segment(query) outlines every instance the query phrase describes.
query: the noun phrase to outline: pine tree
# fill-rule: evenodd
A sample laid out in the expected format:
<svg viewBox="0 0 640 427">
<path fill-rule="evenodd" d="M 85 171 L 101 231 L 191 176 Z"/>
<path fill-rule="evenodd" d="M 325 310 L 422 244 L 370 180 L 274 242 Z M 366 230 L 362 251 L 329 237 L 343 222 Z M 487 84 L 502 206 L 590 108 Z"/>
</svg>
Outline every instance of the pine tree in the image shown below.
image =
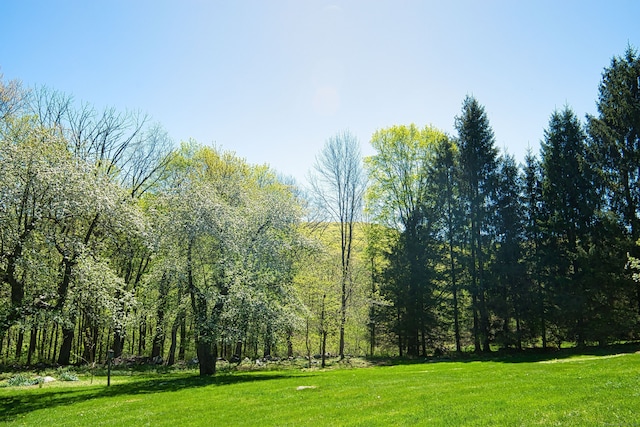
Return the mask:
<svg viewBox="0 0 640 427">
<path fill-rule="evenodd" d="M 597 166 L 606 186 L 610 208 L 618 215 L 629 230 L 634 241 L 640 238 L 640 57 L 635 49 L 629 47 L 623 57 L 614 57 L 609 68 L 604 69 L 597 105 L 599 113 L 598 117 L 588 117 L 588 129 Z"/>
<path fill-rule="evenodd" d="M 488 256 L 489 215 L 494 196 L 494 186 L 497 167 L 497 151 L 493 132 L 483 106 L 473 97 L 467 96 L 464 101 L 461 115 L 455 118 L 455 127 L 458 132 L 458 147 L 460 154 L 462 177 L 462 190 L 470 225 L 469 248 L 470 255 L 469 266 L 471 281 L 470 287 L 472 298 L 474 325 L 474 343 L 476 351 L 490 351 L 489 316 L 486 300 L 486 292 L 488 284 L 486 274 L 486 264 Z"/>
<path fill-rule="evenodd" d="M 520 171 L 513 157 L 506 154 L 500 157 L 496 189 L 496 205 L 494 223 L 496 239 L 496 251 L 492 266 L 494 287 L 492 290 L 490 304 L 495 314 L 500 320 L 500 326 L 497 333 L 497 339 L 504 347 L 509 347 L 515 344 L 518 348 L 522 348 L 522 337 L 523 321 L 525 317 L 525 309 L 530 297 L 526 282 L 522 260 L 522 252 L 524 233 L 524 221 Z"/>
<path fill-rule="evenodd" d="M 440 231 L 440 237 L 446 253 L 443 257 L 447 270 L 448 289 L 451 295 L 450 308 L 453 323 L 455 347 L 458 353 L 462 352 L 461 335 L 461 278 L 460 263 L 464 228 L 462 223 L 463 217 L 459 187 L 460 174 L 459 165 L 459 153 L 454 141 L 449 138 L 443 138 L 436 148 L 433 175 L 433 187 L 431 191 L 436 198 L 440 213 L 441 222 L 438 227 Z"/>
<path fill-rule="evenodd" d="M 525 276 L 532 293 L 532 304 L 529 308 L 528 316 L 532 327 L 532 334 L 541 336 L 543 349 L 547 347 L 547 317 L 546 308 L 548 304 L 544 281 L 542 280 L 541 245 L 541 239 L 540 222 L 542 218 L 542 185 L 541 168 L 539 160 L 528 150 L 523 171 L 523 200 L 524 230 L 525 242 L 523 254 L 525 266 Z"/>
<path fill-rule="evenodd" d="M 558 338 L 575 338 L 578 343 L 585 343 L 587 299 L 585 287 L 587 256 L 591 246 L 591 234 L 594 223 L 597 206 L 597 193 L 594 186 L 594 174 L 586 159 L 585 134 L 581 124 L 569 106 L 562 111 L 555 111 L 552 115 L 542 143 L 543 196 L 545 215 L 543 230 L 545 242 L 545 269 L 548 273 L 547 279 L 555 300 L 555 323 L 566 336 Z"/>
<path fill-rule="evenodd" d="M 627 239 L 620 247 L 615 257 L 620 260 L 624 259 L 627 252 L 636 257 L 640 257 L 640 250 L 635 244 L 640 237 L 640 57 L 635 49 L 629 46 L 623 56 L 612 58 L 610 67 L 605 68 L 599 88 L 598 106 L 599 117 L 588 116 L 588 128 L 590 149 L 593 154 L 596 166 L 606 192 L 607 208 L 626 229 Z M 635 307 L 636 316 L 640 314 L 640 284 L 636 283 L 635 292 L 632 303 Z M 623 277 L 628 283 L 633 283 L 628 271 Z"/>
</svg>

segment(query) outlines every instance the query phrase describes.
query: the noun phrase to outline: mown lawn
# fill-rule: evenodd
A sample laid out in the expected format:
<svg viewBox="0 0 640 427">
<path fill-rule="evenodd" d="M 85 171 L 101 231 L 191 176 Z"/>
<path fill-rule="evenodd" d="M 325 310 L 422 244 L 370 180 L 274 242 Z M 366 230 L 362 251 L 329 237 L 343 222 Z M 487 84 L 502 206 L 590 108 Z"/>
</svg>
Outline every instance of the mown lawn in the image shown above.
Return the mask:
<svg viewBox="0 0 640 427">
<path fill-rule="evenodd" d="M 0 421 L 8 425 L 95 426 L 188 426 L 298 426 L 311 425 L 315 426 L 464 425 L 543 425 L 640 425 L 640 353 L 572 356 L 560 359 L 499 359 L 484 361 L 419 363 L 354 369 L 318 370 L 296 370 L 240 372 L 201 379 L 193 373 L 150 374 L 112 377 L 112 385 L 107 389 L 105 377 L 75 382 L 53 382 L 41 386 L 0 388 Z"/>
</svg>

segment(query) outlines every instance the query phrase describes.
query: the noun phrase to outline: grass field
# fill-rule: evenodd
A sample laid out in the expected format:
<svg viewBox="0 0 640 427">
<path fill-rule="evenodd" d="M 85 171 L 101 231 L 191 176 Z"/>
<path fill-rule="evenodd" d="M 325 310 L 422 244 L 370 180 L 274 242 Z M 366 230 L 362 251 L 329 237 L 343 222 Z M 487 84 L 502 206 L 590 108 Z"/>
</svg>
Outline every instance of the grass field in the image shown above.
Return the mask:
<svg viewBox="0 0 640 427">
<path fill-rule="evenodd" d="M 213 378 L 199 378 L 193 371 L 161 373 L 127 373 L 111 377 L 111 387 L 107 388 L 105 376 L 94 377 L 92 385 L 88 376 L 76 382 L 55 382 L 27 387 L 0 387 L 0 422 L 8 425 L 87 426 L 198 426 L 325 426 L 488 425 L 542 425 L 608 425 L 627 426 L 640 425 L 640 353 L 609 351 L 578 355 L 528 356 L 494 358 L 490 360 L 444 361 L 425 363 L 409 363 L 353 369 L 308 370 L 292 369 L 226 373 Z"/>
</svg>

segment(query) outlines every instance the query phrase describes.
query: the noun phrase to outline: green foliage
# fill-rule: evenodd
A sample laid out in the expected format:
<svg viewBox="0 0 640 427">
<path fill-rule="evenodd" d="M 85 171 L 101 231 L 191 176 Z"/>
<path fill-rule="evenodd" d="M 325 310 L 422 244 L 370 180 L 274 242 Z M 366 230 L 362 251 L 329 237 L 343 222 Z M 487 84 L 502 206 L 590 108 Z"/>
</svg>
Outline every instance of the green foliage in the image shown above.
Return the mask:
<svg viewBox="0 0 640 427">
<path fill-rule="evenodd" d="M 155 225 L 161 234 L 158 240 L 160 258 L 155 262 L 156 275 L 171 280 L 179 270 L 183 287 L 190 300 L 189 308 L 195 320 L 196 341 L 201 368 L 207 359 L 211 365 L 202 371 L 210 375 L 215 370 L 216 346 L 218 342 L 233 344 L 244 341 L 255 334 L 265 339 L 265 348 L 270 348 L 275 342 L 275 336 L 282 336 L 292 323 L 294 300 L 290 291 L 293 273 L 293 256 L 298 245 L 297 224 L 301 210 L 293 193 L 268 168 L 251 166 L 229 153 L 193 144 L 183 147 L 170 166 L 172 185 L 156 197 L 154 210 L 159 213 Z M 166 288 L 159 295 L 168 295 Z"/>
<path fill-rule="evenodd" d="M 640 58 L 636 50 L 629 45 L 624 55 L 612 57 L 610 66 L 604 69 L 599 89 L 597 104 L 599 115 L 596 117 L 588 116 L 588 131 L 590 138 L 590 151 L 607 195 L 606 200 L 609 206 L 630 230 L 634 240 L 640 237 L 640 190 L 637 166 L 640 159 L 640 83 Z"/>
<path fill-rule="evenodd" d="M 490 351 L 490 317 L 487 301 L 489 287 L 486 261 L 492 256 L 489 250 L 495 235 L 490 218 L 495 202 L 497 163 L 497 152 L 494 135 L 484 108 L 473 96 L 467 96 L 463 102 L 461 115 L 455 118 L 455 127 L 458 133 L 457 143 L 460 156 L 460 177 L 461 197 L 465 207 L 466 225 L 469 235 L 467 244 L 469 253 L 468 268 L 470 279 L 469 289 L 472 297 L 474 347 L 476 351 Z"/>
<path fill-rule="evenodd" d="M 408 126 L 394 126 L 390 128 L 379 130 L 372 136 L 371 144 L 378 153 L 364 159 L 369 175 L 370 184 L 366 194 L 367 206 L 367 211 L 372 218 L 380 223 L 393 228 L 403 229 L 408 227 L 412 217 L 421 204 L 428 201 L 424 192 L 427 188 L 428 173 L 432 163 L 436 147 L 439 142 L 446 139 L 446 135 L 437 129 L 429 126 L 419 129 L 416 125 L 412 124 Z"/>
<path fill-rule="evenodd" d="M 314 226 L 307 224 L 301 228 L 301 232 L 308 238 L 310 243 L 299 257 L 294 280 L 295 291 L 298 299 L 303 306 L 301 312 L 302 322 L 298 322 L 294 339 L 295 347 L 300 354 L 321 354 L 320 347 L 322 331 L 326 331 L 328 335 L 326 352 L 334 354 L 339 354 L 339 334 L 341 314 L 341 281 L 342 277 L 340 238 L 340 225 L 336 223 L 321 223 Z M 368 262 L 364 257 L 365 237 L 364 232 L 366 225 L 359 222 L 354 228 L 354 240 L 351 267 L 351 287 L 349 291 L 349 302 L 345 324 L 346 336 L 351 338 L 346 340 L 345 353 L 359 355 L 366 353 L 366 332 L 363 327 L 367 322 L 367 312 L 372 302 L 369 290 L 370 284 L 369 273 L 367 268 Z M 324 299 L 325 320 L 321 320 Z"/>
<path fill-rule="evenodd" d="M 32 378 L 24 374 L 20 373 L 15 375 L 7 380 L 7 385 L 13 387 L 17 387 L 30 386 L 38 384 L 42 382 L 42 380 L 40 377 Z"/>
<path fill-rule="evenodd" d="M 46 89 L 23 90 L 18 82 L 0 83 L 0 359 L 6 364 L 67 363 L 82 361 L 97 366 L 112 348 L 121 365 L 146 363 L 201 364 L 203 374 L 214 373 L 216 357 L 318 354 L 326 337 L 327 352 L 349 354 L 407 353 L 413 356 L 471 348 L 488 351 L 500 347 L 547 346 L 566 341 L 601 344 L 640 337 L 640 284 L 636 277 L 640 228 L 640 117 L 639 58 L 632 47 L 605 68 L 599 88 L 597 117 L 588 117 L 585 127 L 568 106 L 552 113 L 538 162 L 531 152 L 520 167 L 510 155 L 499 155 L 485 108 L 472 96 L 466 97 L 455 121 L 456 139 L 432 127 L 394 126 L 377 131 L 370 141 L 376 153 L 363 161 L 370 179 L 366 193 L 366 221 L 359 216 L 364 179 L 355 137 L 347 132 L 332 137 L 318 159 L 314 202 L 305 206 L 301 190 L 265 165 L 252 165 L 230 152 L 188 141 L 173 152 L 168 134 L 144 115 L 75 104 L 68 96 Z M 319 208 L 326 214 L 318 224 L 307 207 Z"/>
<path fill-rule="evenodd" d="M 408 355 L 417 356 L 421 351 L 426 354 L 426 342 L 437 339 L 434 333 L 438 328 L 435 312 L 438 305 L 438 267 L 442 256 L 438 238 L 441 215 L 434 183 L 437 179 L 435 173 L 438 150 L 447 140 L 446 135 L 433 127 L 418 129 L 415 125 L 394 127 L 377 131 L 372 138 L 372 144 L 377 151 L 375 155 L 365 159 L 371 182 L 367 195 L 367 209 L 374 220 L 382 225 L 398 231 L 399 235 L 393 246 L 386 248 L 388 267 L 382 271 L 380 293 L 394 305 L 393 309 L 386 310 L 386 318 L 399 340 L 398 349 L 401 355 L 406 344 Z"/>
<path fill-rule="evenodd" d="M 58 368 L 57 372 L 56 373 L 58 379 L 62 381 L 79 381 L 79 378 L 77 374 L 71 371 L 67 368 Z"/>
</svg>

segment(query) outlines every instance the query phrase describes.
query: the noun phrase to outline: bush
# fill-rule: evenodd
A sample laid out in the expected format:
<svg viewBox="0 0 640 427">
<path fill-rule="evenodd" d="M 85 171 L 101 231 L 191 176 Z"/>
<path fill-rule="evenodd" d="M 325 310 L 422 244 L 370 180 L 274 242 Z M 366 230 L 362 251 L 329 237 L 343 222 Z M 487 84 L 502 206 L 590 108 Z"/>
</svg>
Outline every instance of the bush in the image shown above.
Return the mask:
<svg viewBox="0 0 640 427">
<path fill-rule="evenodd" d="M 77 381 L 79 380 L 78 376 L 74 373 L 67 370 L 62 370 L 58 372 L 58 379 L 62 381 Z"/>
<path fill-rule="evenodd" d="M 9 379 L 6 383 L 10 386 L 29 386 L 41 383 L 43 379 L 39 378 L 30 378 L 23 374 L 17 374 Z"/>
</svg>

